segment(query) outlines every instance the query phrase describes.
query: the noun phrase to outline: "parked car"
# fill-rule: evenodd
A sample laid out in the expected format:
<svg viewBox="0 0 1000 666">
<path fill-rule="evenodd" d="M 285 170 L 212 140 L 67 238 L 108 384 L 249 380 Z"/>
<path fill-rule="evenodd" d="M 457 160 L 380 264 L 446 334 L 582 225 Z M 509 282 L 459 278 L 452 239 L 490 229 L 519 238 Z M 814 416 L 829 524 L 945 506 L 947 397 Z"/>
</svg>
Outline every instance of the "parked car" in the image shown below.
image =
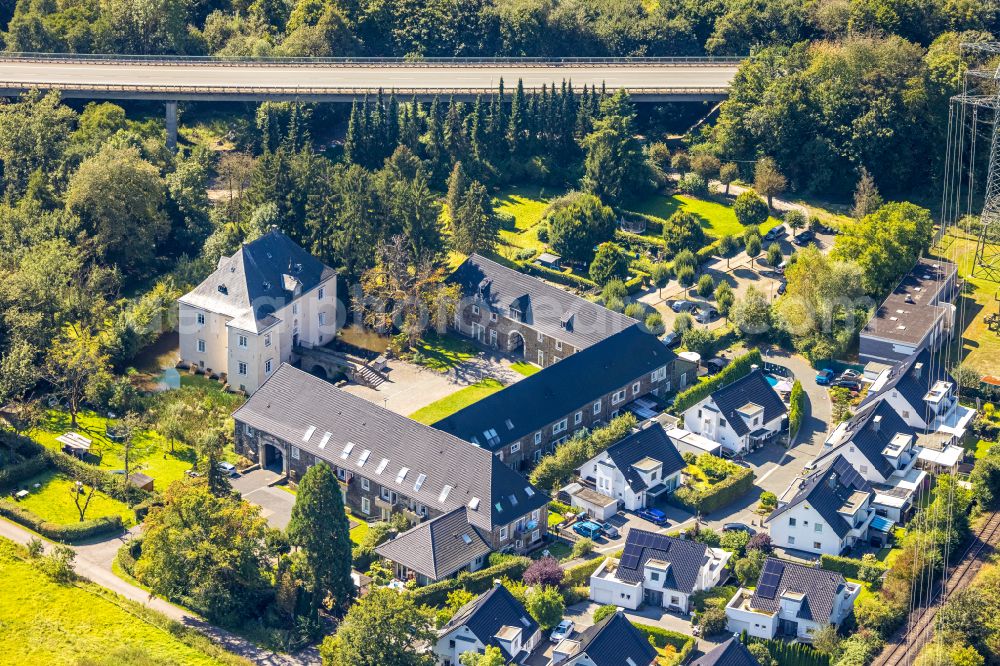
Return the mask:
<svg viewBox="0 0 1000 666">
<path fill-rule="evenodd" d="M 777 288 L 777 294 L 780 295 L 784 295 L 786 292 L 786 284 L 785 282 L 781 282 Z"/>
<path fill-rule="evenodd" d="M 702 324 L 706 324 L 718 318 L 719 314 L 718 310 L 710 306 L 697 308 L 694 315 L 695 320 Z"/>
<path fill-rule="evenodd" d="M 592 521 L 582 521 L 573 525 L 573 530 L 578 534 L 584 537 L 592 539 L 599 537 L 601 534 L 601 525 Z"/>
<path fill-rule="evenodd" d="M 601 524 L 602 531 L 605 535 L 610 538 L 617 538 L 620 536 L 620 532 L 616 526 L 609 522 L 605 522 Z"/>
<path fill-rule="evenodd" d="M 571 637 L 574 632 L 574 621 L 564 619 L 553 629 L 550 638 L 551 642 L 558 643 L 564 639 Z"/>
<path fill-rule="evenodd" d="M 764 238 L 766 240 L 776 240 L 786 234 L 786 230 L 784 226 L 780 224 L 770 229 L 765 235 Z"/>
<path fill-rule="evenodd" d="M 694 302 L 681 299 L 675 301 L 671 304 L 671 308 L 675 313 L 687 312 L 695 308 L 695 304 Z"/>
<path fill-rule="evenodd" d="M 756 534 L 756 530 L 746 524 L 734 522 L 724 524 L 722 530 L 723 532 L 736 531 L 742 531 L 747 532 L 750 536 L 754 536 Z"/>
<path fill-rule="evenodd" d="M 667 520 L 666 514 L 661 510 L 653 508 L 646 508 L 638 511 L 636 515 L 646 520 L 657 525 L 663 525 Z"/>
<path fill-rule="evenodd" d="M 787 259 L 780 262 L 778 266 L 775 267 L 775 271 L 780 274 L 784 274 L 785 270 L 787 269 L 788 263 Z"/>
<path fill-rule="evenodd" d="M 228 476 L 233 477 L 238 477 L 239 473 L 237 469 L 233 464 L 228 462 L 222 461 L 217 464 L 217 468 L 221 471 Z"/>
<path fill-rule="evenodd" d="M 670 331 L 661 337 L 661 342 L 670 349 L 676 347 L 682 342 L 682 335 L 675 331 Z"/>
<path fill-rule="evenodd" d="M 796 236 L 793 241 L 796 245 L 803 246 L 807 245 L 815 240 L 815 234 L 810 230 L 805 230 Z"/>
<path fill-rule="evenodd" d="M 828 369 L 822 369 L 816 376 L 815 380 L 817 384 L 822 385 L 827 385 L 831 383 L 835 376 L 835 374 L 832 369 L 826 368 Z"/>
<path fill-rule="evenodd" d="M 703 365 L 706 367 L 707 374 L 711 375 L 720 372 L 728 365 L 729 360 L 718 357 L 714 357 L 704 361 Z"/>
<path fill-rule="evenodd" d="M 839 376 L 840 379 L 846 379 L 851 380 L 860 381 L 861 377 L 861 373 L 851 369 L 845 369 Z"/>
<path fill-rule="evenodd" d="M 846 388 L 852 391 L 860 391 L 861 387 L 861 382 L 855 379 L 843 378 L 837 378 L 831 385 L 835 387 Z"/>
</svg>

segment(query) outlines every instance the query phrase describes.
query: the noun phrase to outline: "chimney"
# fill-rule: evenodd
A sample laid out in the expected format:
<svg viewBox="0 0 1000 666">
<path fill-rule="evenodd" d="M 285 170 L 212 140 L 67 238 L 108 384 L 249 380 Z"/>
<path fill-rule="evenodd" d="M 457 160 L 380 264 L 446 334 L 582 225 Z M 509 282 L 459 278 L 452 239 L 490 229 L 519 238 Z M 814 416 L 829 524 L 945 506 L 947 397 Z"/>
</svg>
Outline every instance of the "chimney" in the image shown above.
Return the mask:
<svg viewBox="0 0 1000 666">
<path fill-rule="evenodd" d="M 838 480 L 837 473 L 833 472 L 828 478 L 828 487 L 835 490 L 837 488 Z"/>
<path fill-rule="evenodd" d="M 757 364 L 752 364 L 750 368 L 752 373 L 756 371 L 760 368 L 759 367 Z"/>
<path fill-rule="evenodd" d="M 882 419 L 881 415 L 876 415 L 872 420 L 872 431 L 878 432 L 880 428 L 880 423 Z"/>
<path fill-rule="evenodd" d="M 923 366 L 923 362 L 916 362 L 913 367 L 913 373 L 914 377 L 918 379 L 921 378 Z"/>
</svg>

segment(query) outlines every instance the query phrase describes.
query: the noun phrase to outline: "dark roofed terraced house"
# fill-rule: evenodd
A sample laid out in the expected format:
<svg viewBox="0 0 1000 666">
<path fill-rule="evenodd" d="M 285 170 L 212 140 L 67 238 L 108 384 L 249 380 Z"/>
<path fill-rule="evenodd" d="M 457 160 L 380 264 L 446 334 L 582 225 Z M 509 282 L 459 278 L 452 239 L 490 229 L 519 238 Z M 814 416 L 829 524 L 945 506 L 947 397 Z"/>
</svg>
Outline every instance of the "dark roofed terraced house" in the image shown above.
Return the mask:
<svg viewBox="0 0 1000 666">
<path fill-rule="evenodd" d="M 496 453 L 509 465 L 522 470 L 580 430 L 604 424 L 627 409 L 639 408 L 649 395 L 664 396 L 677 384 L 677 372 L 691 372 L 693 365 L 680 360 L 655 337 L 635 326 L 631 326 L 531 376 L 521 380 L 433 424 L 436 428 Z"/>
<path fill-rule="evenodd" d="M 551 664 L 557 666 L 650 666 L 656 662 L 657 652 L 643 634 L 631 624 L 620 609 L 615 613 L 581 632 L 578 636 L 564 639 L 553 650 Z"/>
<path fill-rule="evenodd" d="M 547 530 L 547 496 L 488 451 L 383 408 L 287 364 L 282 366 L 234 413 L 237 452 L 267 467 L 278 462 L 293 481 L 299 479 L 310 465 L 322 461 L 331 466 L 344 488 L 346 501 L 356 516 L 382 520 L 400 511 L 417 527 L 396 537 L 403 543 L 386 542 L 382 548 L 399 556 L 395 573 L 401 578 L 411 575 L 423 581 L 451 575 L 462 569 L 481 568 L 491 550 L 526 552 L 541 542 Z"/>
<path fill-rule="evenodd" d="M 433 649 L 437 662 L 443 666 L 459 666 L 461 655 L 466 652 L 482 652 L 486 646 L 498 646 L 508 663 L 522 664 L 540 641 L 540 627 L 524 607 L 504 586 L 497 582 L 492 589 L 466 604 L 455 613 L 445 626 L 438 630 L 438 638 Z"/>
</svg>

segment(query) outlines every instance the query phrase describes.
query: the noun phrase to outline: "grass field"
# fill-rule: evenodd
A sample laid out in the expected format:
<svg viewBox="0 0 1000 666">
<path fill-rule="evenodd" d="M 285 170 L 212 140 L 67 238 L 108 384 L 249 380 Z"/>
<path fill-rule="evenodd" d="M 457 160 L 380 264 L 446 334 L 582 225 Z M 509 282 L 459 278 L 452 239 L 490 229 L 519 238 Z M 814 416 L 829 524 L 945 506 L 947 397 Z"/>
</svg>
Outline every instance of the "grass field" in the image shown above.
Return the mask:
<svg viewBox="0 0 1000 666">
<path fill-rule="evenodd" d="M 417 364 L 442 373 L 461 364 L 476 355 L 478 350 L 472 342 L 450 334 L 440 336 L 431 332 L 415 346 L 422 357 L 412 359 Z"/>
<path fill-rule="evenodd" d="M 174 453 L 170 453 L 169 442 L 150 429 L 137 438 L 137 447 L 149 452 L 140 461 L 141 471 L 155 480 L 155 488 L 163 490 L 172 482 L 184 477 L 184 472 L 193 466 L 195 458 L 192 448 L 176 443 Z M 77 415 L 78 426 L 74 430 L 93 440 L 89 461 L 100 468 L 118 470 L 124 467 L 121 444 L 113 442 L 106 437 L 105 428 L 112 421 L 92 411 L 84 411 Z M 32 438 L 49 449 L 59 450 L 61 445 L 55 438 L 71 429 L 69 414 L 60 410 L 49 409 L 42 424 L 31 433 Z M 188 381 L 212 381 L 199 377 L 189 377 Z"/>
<path fill-rule="evenodd" d="M 523 361 L 518 361 L 511 364 L 511 369 L 526 377 L 530 376 L 540 371 L 541 368 L 533 364 Z"/>
<path fill-rule="evenodd" d="M 150 663 L 169 665 L 213 666 L 225 663 L 204 651 L 213 649 L 204 638 L 205 650 L 189 645 L 176 634 L 187 632 L 165 618 L 117 597 L 86 581 L 75 585 L 61 585 L 52 581 L 23 558 L 22 552 L 9 541 L 0 539 L 0 577 L 5 582 L 4 593 L 0 595 L 0 664 L 23 664 L 74 665 L 84 657 L 105 658 L 126 646 L 146 655 Z"/>
<path fill-rule="evenodd" d="M 16 502 L 18 506 L 30 511 L 48 522 L 65 525 L 79 522 L 79 512 L 75 503 L 73 494 L 74 482 L 68 477 L 53 470 L 31 478 L 20 484 L 28 489 L 30 493 L 27 497 Z M 134 514 L 126 504 L 97 491 L 90 501 L 84 518 L 88 520 L 120 514 L 126 526 L 134 524 Z M 81 505 L 85 503 L 87 497 L 81 496 Z M 40 485 L 39 489 L 34 488 L 35 483 Z"/>
<path fill-rule="evenodd" d="M 499 212 L 503 212 L 513 215 L 515 219 L 515 228 L 519 231 L 524 231 L 532 228 L 541 221 L 544 212 L 551 200 L 545 194 L 544 188 L 534 187 L 514 187 L 504 191 L 494 199 L 494 209 Z"/>
<path fill-rule="evenodd" d="M 486 378 L 424 407 L 410 415 L 411 419 L 426 424 L 431 424 L 454 413 L 503 388 L 503 384 L 493 378 Z"/>
<path fill-rule="evenodd" d="M 684 195 L 674 195 L 670 196 L 654 195 L 643 200 L 637 201 L 625 208 L 630 211 L 663 221 L 679 210 L 683 210 L 692 213 L 701 219 L 701 223 L 707 235 L 717 238 L 726 235 L 741 235 L 744 228 L 737 220 L 731 206 L 716 200 L 699 199 Z M 771 217 L 760 227 L 763 232 L 778 224 L 777 218 Z"/>
</svg>

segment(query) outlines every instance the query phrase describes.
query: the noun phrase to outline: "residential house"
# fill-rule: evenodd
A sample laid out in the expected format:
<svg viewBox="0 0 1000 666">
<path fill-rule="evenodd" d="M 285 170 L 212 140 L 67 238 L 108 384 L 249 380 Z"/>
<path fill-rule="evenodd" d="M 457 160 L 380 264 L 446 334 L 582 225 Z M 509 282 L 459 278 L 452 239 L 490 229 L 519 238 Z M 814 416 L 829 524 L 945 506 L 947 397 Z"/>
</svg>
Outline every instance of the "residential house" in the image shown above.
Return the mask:
<svg viewBox="0 0 1000 666">
<path fill-rule="evenodd" d="M 580 477 L 592 485 L 597 493 L 615 499 L 627 510 L 634 511 L 644 508 L 660 497 L 675 490 L 681 484 L 681 473 L 687 465 L 661 424 L 655 423 L 630 434 L 577 469 Z"/>
<path fill-rule="evenodd" d="M 775 546 L 817 554 L 839 555 L 859 542 L 875 542 L 883 545 L 892 524 L 890 520 L 876 516 L 874 502 L 875 494 L 869 482 L 856 472 L 850 462 L 841 455 L 837 455 L 826 467 L 794 480 L 779 498 L 777 507 L 765 520 Z"/>
<path fill-rule="evenodd" d="M 518 600 L 498 581 L 492 589 L 466 604 L 438 631 L 433 653 L 439 666 L 459 666 L 461 655 L 467 652 L 483 653 L 488 645 L 500 648 L 507 664 L 521 664 L 540 642 L 540 627 Z"/>
<path fill-rule="evenodd" d="M 452 324 L 455 330 L 483 344 L 519 356 L 544 368 L 635 325 L 634 320 L 526 274 L 512 269 L 474 253 L 448 277 L 448 282 L 459 286 L 463 298 L 456 310 Z"/>
<path fill-rule="evenodd" d="M 709 589 L 719 584 L 729 576 L 726 566 L 732 554 L 720 548 L 711 548 L 699 542 L 677 538 L 632 527 L 628 532 L 621 559 L 608 558 L 596 569 L 590 580 L 590 597 L 593 601 L 634 610 L 644 603 L 686 613 L 690 611 L 690 596 L 696 592 Z"/>
<path fill-rule="evenodd" d="M 887 363 L 902 361 L 923 350 L 936 350 L 953 332 L 955 320 L 955 307 L 952 302 L 958 292 L 957 265 L 928 258 L 920 258 L 910 272 L 904 277 L 876 311 L 859 335 L 859 357 L 862 362 L 873 361 Z"/>
<path fill-rule="evenodd" d="M 656 661 L 658 654 L 649 641 L 619 610 L 615 613 L 586 629 L 577 636 L 563 639 L 553 650 L 549 666 L 652 666 Z"/>
<path fill-rule="evenodd" d="M 959 404 L 955 381 L 943 366 L 943 361 L 930 351 L 925 350 L 914 354 L 902 361 L 882 370 L 871 385 L 861 405 L 861 409 L 877 401 L 887 401 L 904 421 L 917 432 L 917 443 L 921 447 L 920 466 L 933 471 L 951 471 L 963 455 L 961 444 L 975 415 L 975 410 Z"/>
<path fill-rule="evenodd" d="M 726 605 L 729 632 L 736 634 L 746 631 L 750 636 L 768 639 L 783 637 L 810 642 L 814 633 L 829 625 L 838 626 L 851 612 L 861 589 L 861 584 L 849 582 L 839 573 L 793 563 L 775 558 L 768 558 L 755 588 L 751 591 L 742 587 Z"/>
<path fill-rule="evenodd" d="M 285 363 L 234 413 L 236 451 L 265 467 L 278 469 L 294 480 L 300 479 L 308 467 L 321 461 L 331 466 L 341 483 L 346 502 L 356 517 L 385 520 L 395 513 L 402 513 L 417 527 L 399 536 L 409 548 L 388 542 L 382 546 L 387 557 L 393 555 L 397 576 L 425 582 L 453 574 L 460 569 L 481 568 L 489 551 L 502 550 L 523 553 L 540 543 L 547 530 L 547 497 L 488 451 L 378 406 Z"/>
<path fill-rule="evenodd" d="M 492 452 L 514 468 L 524 470 L 580 430 L 602 425 L 653 396 L 665 396 L 688 375 L 694 378 L 694 365 L 681 361 L 655 337 L 636 326 L 631 326 L 584 349 L 549 367 L 484 398 L 433 424 L 437 428 Z"/>
<path fill-rule="evenodd" d="M 684 429 L 720 443 L 724 449 L 734 454 L 747 453 L 779 435 L 783 428 L 788 409 L 763 372 L 755 367 L 751 372 L 739 379 L 717 390 L 684 412 Z"/>
<path fill-rule="evenodd" d="M 213 375 L 223 375 L 232 387 L 252 394 L 282 363 L 297 360 L 297 348 L 325 344 L 335 337 L 337 329 L 336 273 L 273 227 L 265 235 L 244 245 L 230 257 L 221 258 L 215 271 L 191 291 L 179 298 L 179 350 L 181 363 Z"/>
<path fill-rule="evenodd" d="M 701 657 L 693 661 L 690 666 L 762 666 L 759 662 L 737 636 L 733 636 L 709 651 Z"/>
<path fill-rule="evenodd" d="M 926 472 L 918 468 L 917 463 L 921 449 L 917 444 L 916 433 L 898 414 L 888 401 L 878 400 L 861 408 L 848 420 L 838 425 L 825 442 L 823 452 L 806 467 L 813 470 L 824 467 L 838 456 L 842 457 L 871 485 L 875 495 L 873 502 L 876 514 L 902 524 L 913 509 L 918 493 L 929 488 L 930 478 Z"/>
</svg>

